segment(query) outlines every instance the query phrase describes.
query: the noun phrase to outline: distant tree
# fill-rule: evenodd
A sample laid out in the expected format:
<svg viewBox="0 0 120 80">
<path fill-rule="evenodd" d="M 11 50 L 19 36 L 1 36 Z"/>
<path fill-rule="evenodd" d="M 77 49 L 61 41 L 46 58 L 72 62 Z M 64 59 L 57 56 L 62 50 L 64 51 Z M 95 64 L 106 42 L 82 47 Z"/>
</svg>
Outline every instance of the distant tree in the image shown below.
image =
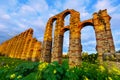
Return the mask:
<svg viewBox="0 0 120 80">
<path fill-rule="evenodd" d="M 87 52 L 82 52 L 82 60 L 86 62 L 95 63 L 97 59 L 97 52 L 96 54 L 94 53 L 90 54 Z"/>
<path fill-rule="evenodd" d="M 61 56 L 65 59 L 69 58 L 68 57 L 68 54 L 64 54 Z"/>
<path fill-rule="evenodd" d="M 87 56 L 88 56 L 88 52 L 82 52 L 82 57 Z"/>
</svg>

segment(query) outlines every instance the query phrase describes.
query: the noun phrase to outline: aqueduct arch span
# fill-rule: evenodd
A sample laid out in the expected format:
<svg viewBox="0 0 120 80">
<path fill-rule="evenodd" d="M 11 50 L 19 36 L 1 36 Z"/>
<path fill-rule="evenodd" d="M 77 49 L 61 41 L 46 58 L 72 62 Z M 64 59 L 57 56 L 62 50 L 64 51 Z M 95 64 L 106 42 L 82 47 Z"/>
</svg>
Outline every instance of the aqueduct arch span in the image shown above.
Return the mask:
<svg viewBox="0 0 120 80">
<path fill-rule="evenodd" d="M 70 31 L 69 50 L 68 54 L 69 56 L 69 65 L 80 65 L 81 59 L 81 54 L 82 50 L 81 39 L 80 34 L 81 36 L 81 29 L 88 25 L 92 25 L 94 29 L 96 37 L 96 43 L 97 41 L 96 49 L 98 53 L 100 59 L 102 55 L 102 54 L 108 51 L 112 54 L 116 53 L 115 52 L 115 50 L 112 35 L 110 27 L 110 21 L 111 17 L 107 14 L 107 10 L 101 10 L 97 13 L 94 13 L 92 18 L 88 20 L 86 20 L 82 22 L 80 20 L 80 16 L 79 12 L 76 11 L 72 9 L 68 9 L 50 18 L 47 23 L 45 32 L 44 37 L 42 52 L 42 60 L 45 62 L 58 61 L 60 64 L 62 60 L 62 54 L 63 40 L 63 36 L 65 31 L 68 30 Z M 68 26 L 64 26 L 64 19 L 69 13 L 70 15 L 70 24 Z M 53 22 L 56 21 L 56 24 L 54 34 L 54 39 L 52 39 L 52 34 Z M 52 48 L 52 42 L 54 43 Z"/>
</svg>

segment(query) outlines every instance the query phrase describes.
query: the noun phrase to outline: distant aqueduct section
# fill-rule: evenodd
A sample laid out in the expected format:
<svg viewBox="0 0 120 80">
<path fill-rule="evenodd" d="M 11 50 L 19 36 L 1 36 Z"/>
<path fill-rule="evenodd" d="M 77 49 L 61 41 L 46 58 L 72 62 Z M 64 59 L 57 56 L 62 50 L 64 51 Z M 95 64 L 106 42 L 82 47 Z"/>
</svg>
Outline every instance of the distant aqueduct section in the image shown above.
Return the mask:
<svg viewBox="0 0 120 80">
<path fill-rule="evenodd" d="M 20 33 L 22 34 L 17 35 L 14 37 L 4 42 L 0 45 L 0 55 L 8 56 L 9 57 L 14 58 L 18 58 L 27 60 L 38 61 L 40 60 L 41 44 L 41 42 L 37 40 L 38 39 L 32 37 L 33 33 L 33 29 L 29 28 L 31 29 L 25 30 L 27 31 Z"/>
<path fill-rule="evenodd" d="M 115 49 L 112 35 L 110 25 L 110 21 L 111 17 L 108 14 L 106 8 L 105 10 L 101 10 L 97 13 L 94 13 L 91 19 L 86 20 L 84 21 L 80 21 L 80 13 L 72 9 L 68 9 L 50 18 L 49 19 L 47 23 L 46 28 L 44 35 L 44 39 L 42 44 L 34 38 L 32 38 L 33 33 L 33 29 L 29 29 L 22 33 L 4 42 L 0 45 L 0 51 L 1 55 L 9 56 L 10 57 L 14 58 L 18 58 L 35 61 L 37 60 L 41 60 L 44 62 L 50 62 L 57 61 L 62 64 L 63 43 L 63 41 L 64 33 L 68 30 L 70 31 L 68 56 L 69 58 L 69 65 L 71 66 L 76 65 L 80 65 L 81 63 L 81 55 L 82 51 L 81 38 L 81 29 L 89 25 L 93 26 L 96 38 L 96 48 L 98 55 L 98 59 L 102 59 L 102 57 L 103 53 L 108 52 L 112 54 L 116 53 L 115 52 Z M 64 26 L 64 20 L 67 15 L 69 15 L 70 14 L 70 22 L 68 26 Z M 56 21 L 55 29 L 53 32 L 53 22 Z M 53 40 L 52 37 L 52 36 L 54 36 Z M 54 33 L 54 34 L 51 33 L 55 32 Z M 89 32 L 88 35 L 90 34 Z"/>
</svg>

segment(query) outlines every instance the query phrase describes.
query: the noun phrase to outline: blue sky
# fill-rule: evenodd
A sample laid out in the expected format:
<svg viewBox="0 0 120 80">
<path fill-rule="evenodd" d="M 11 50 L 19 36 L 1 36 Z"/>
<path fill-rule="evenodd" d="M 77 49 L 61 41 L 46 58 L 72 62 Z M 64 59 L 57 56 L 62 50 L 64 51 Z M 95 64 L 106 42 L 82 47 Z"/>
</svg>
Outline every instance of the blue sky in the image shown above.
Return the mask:
<svg viewBox="0 0 120 80">
<path fill-rule="evenodd" d="M 1 43 L 6 40 L 9 39 L 17 34 L 21 33 L 22 32 L 31 27 L 32 28 L 34 29 L 34 38 L 35 36 L 38 40 L 43 41 L 44 32 L 46 24 L 48 19 L 54 15 L 59 13 L 67 9 L 74 9 L 79 12 L 80 12 L 80 17 L 81 21 L 86 20 L 90 18 L 92 18 L 92 14 L 95 12 L 97 12 L 101 9 L 107 9 L 110 16 L 112 17 L 111 22 L 111 27 L 115 45 L 117 51 L 118 50 L 120 49 L 120 0 L 0 0 L 0 43 Z M 82 31 L 82 39 L 83 51 L 86 51 L 90 53 L 95 52 L 95 48 L 96 44 L 94 31 L 92 26 L 86 26 Z M 64 48 L 63 52 L 66 53 L 68 49 L 69 41 L 69 32 L 65 32 L 64 37 L 65 35 L 64 42 Z M 68 15 L 65 21 L 66 25 L 68 22 L 69 16 Z"/>
</svg>

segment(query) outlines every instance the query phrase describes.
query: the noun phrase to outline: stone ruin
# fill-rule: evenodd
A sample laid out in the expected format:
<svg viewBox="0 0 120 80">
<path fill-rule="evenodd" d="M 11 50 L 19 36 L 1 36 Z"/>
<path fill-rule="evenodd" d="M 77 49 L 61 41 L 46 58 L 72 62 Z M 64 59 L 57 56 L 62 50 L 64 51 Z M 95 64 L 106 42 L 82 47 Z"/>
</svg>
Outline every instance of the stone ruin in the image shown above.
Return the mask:
<svg viewBox="0 0 120 80">
<path fill-rule="evenodd" d="M 20 34 L 4 42 L 0 45 L 0 55 L 9 56 L 7 57 L 16 58 L 24 59 L 26 60 L 39 61 L 41 57 L 40 58 L 41 46 L 41 42 L 37 40 L 38 39 L 32 37 L 33 35 L 33 29 L 29 28 L 31 29 L 29 29 L 24 32 L 23 32 Z"/>
<path fill-rule="evenodd" d="M 81 55 L 82 51 L 81 38 L 81 29 L 89 25 L 93 26 L 95 32 L 96 40 L 96 48 L 98 55 L 98 59 L 101 60 L 102 58 L 103 53 L 107 52 L 105 51 L 112 53 L 110 54 L 114 54 L 115 53 L 115 49 L 112 35 L 110 25 L 110 21 L 111 17 L 108 14 L 106 8 L 105 10 L 101 10 L 97 13 L 94 13 L 91 19 L 86 20 L 82 21 L 80 21 L 80 16 L 79 12 L 76 11 L 72 9 L 68 9 L 50 18 L 49 19 L 47 23 L 45 32 L 44 37 L 44 38 L 41 55 L 42 57 L 42 61 L 46 62 L 57 61 L 60 63 L 62 63 L 62 59 L 63 41 L 64 34 L 68 29 L 70 32 L 69 37 L 69 48 L 68 52 L 69 60 L 69 65 L 80 65 L 81 63 Z M 69 15 L 70 14 L 70 22 L 68 26 L 64 26 L 64 20 L 67 15 Z M 53 29 L 53 22 L 56 21 L 55 29 L 54 34 L 54 40 L 52 39 L 53 33 L 52 35 Z M 89 32 L 88 34 L 90 34 Z"/>
<path fill-rule="evenodd" d="M 92 17 L 93 18 L 87 19 L 89 20 L 80 21 L 80 13 L 72 9 L 68 9 L 50 18 L 49 19 L 47 23 L 46 28 L 44 35 L 44 39 L 41 48 L 41 42 L 38 41 L 34 38 L 32 38 L 33 31 L 34 30 L 30 29 L 18 35 L 13 38 L 2 43 L 0 47 L 0 51 L 2 54 L 0 55 L 3 55 L 11 57 L 24 59 L 28 60 L 30 59 L 33 61 L 37 60 L 41 60 L 44 62 L 50 62 L 57 61 L 60 63 L 62 63 L 63 45 L 63 41 L 64 33 L 68 30 L 70 31 L 68 56 L 69 58 L 69 64 L 70 66 L 75 65 L 80 65 L 81 63 L 81 55 L 82 51 L 81 38 L 81 29 L 89 25 L 93 26 L 94 32 L 95 30 L 96 42 L 96 48 L 98 55 L 98 59 L 102 59 L 102 57 L 103 53 L 108 52 L 109 52 L 112 54 L 116 53 L 115 52 L 115 49 L 112 35 L 110 25 L 110 21 L 111 17 L 108 14 L 106 8 L 105 10 L 101 10 L 97 13 L 94 13 Z M 69 15 L 70 14 L 70 22 L 68 26 L 64 26 L 64 20 L 67 15 Z M 55 20 L 56 22 L 54 33 L 53 35 L 53 24 Z M 54 34 L 54 40 L 52 37 Z M 89 32 L 88 34 L 90 34 Z"/>
</svg>

